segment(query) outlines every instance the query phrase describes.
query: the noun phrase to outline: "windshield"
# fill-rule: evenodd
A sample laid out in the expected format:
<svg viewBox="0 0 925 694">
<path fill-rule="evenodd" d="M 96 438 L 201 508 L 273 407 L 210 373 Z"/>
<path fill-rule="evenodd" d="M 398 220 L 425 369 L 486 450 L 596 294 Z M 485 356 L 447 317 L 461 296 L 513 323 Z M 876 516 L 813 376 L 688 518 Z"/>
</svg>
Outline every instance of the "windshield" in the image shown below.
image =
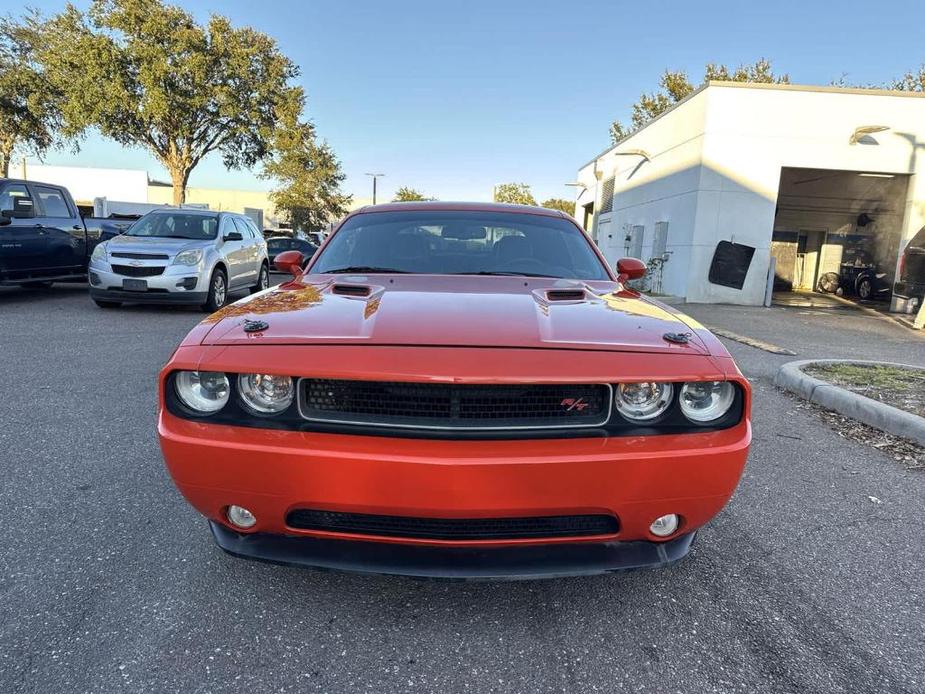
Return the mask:
<svg viewBox="0 0 925 694">
<path fill-rule="evenodd" d="M 198 214 L 179 213 L 162 213 L 148 214 L 133 224 L 131 228 L 126 232 L 126 236 L 177 238 L 196 240 L 207 240 L 216 238 L 217 230 L 217 218 L 213 216 Z"/>
<path fill-rule="evenodd" d="M 311 268 L 311 273 L 362 272 L 391 272 L 433 274 L 484 274 L 515 275 L 594 280 L 610 280 L 605 267 L 591 248 L 590 241 L 580 229 L 565 219 L 532 214 L 497 212 L 436 210 L 432 211 L 380 212 L 360 214 L 349 219 L 335 234 Z"/>
</svg>

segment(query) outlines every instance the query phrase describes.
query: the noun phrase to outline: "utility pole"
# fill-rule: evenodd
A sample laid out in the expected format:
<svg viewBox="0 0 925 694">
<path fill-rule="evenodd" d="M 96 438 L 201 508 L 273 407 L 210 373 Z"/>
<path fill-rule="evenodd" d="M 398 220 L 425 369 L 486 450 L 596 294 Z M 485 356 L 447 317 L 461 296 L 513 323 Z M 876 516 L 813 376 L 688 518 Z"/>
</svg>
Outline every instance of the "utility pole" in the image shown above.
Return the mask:
<svg viewBox="0 0 925 694">
<path fill-rule="evenodd" d="M 372 177 L 373 186 L 372 191 L 372 204 L 375 205 L 376 204 L 377 184 L 377 178 L 386 176 L 382 173 L 366 173 L 365 175 Z"/>
</svg>

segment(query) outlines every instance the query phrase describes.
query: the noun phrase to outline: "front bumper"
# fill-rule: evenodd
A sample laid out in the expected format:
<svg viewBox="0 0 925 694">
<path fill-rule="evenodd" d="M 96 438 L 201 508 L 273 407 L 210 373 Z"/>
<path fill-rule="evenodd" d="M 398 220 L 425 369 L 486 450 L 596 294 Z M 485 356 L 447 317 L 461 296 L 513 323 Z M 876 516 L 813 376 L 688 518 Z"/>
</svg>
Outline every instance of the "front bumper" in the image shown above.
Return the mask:
<svg viewBox="0 0 925 694">
<path fill-rule="evenodd" d="M 208 294 L 208 276 L 200 266 L 164 265 L 163 261 L 146 261 L 141 267 L 165 267 L 160 275 L 134 278 L 115 273 L 108 262 L 92 261 L 89 266 L 90 294 L 95 299 L 110 301 L 157 303 L 201 304 L 206 301 Z M 123 280 L 144 280 L 147 286 L 147 291 L 123 290 Z"/>
<path fill-rule="evenodd" d="M 668 566 L 686 557 L 696 533 L 686 533 L 666 542 L 622 541 L 492 547 L 428 547 L 262 533 L 244 535 L 213 521 L 209 523 L 215 540 L 222 550 L 234 556 L 286 565 L 362 573 L 401 575 L 410 577 L 485 580 L 514 579 L 543 579 L 567 576 L 588 575 L 640 568 Z"/>
<path fill-rule="evenodd" d="M 539 576 L 598 572 L 670 563 L 686 554 L 689 541 L 679 541 L 715 517 L 733 494 L 746 460 L 751 433 L 747 420 L 730 429 L 700 434 L 599 438 L 473 441 L 423 440 L 240 428 L 179 419 L 162 409 L 159 419 L 159 439 L 168 468 L 185 499 L 211 521 L 219 546 L 233 554 L 289 564 L 423 576 L 482 577 Z M 610 513 L 619 521 L 618 531 L 607 535 L 510 540 L 439 540 L 289 528 L 287 515 L 295 508 L 427 518 L 498 518 Z M 666 542 L 648 532 L 654 518 L 670 513 L 681 516 L 679 534 Z M 246 533 L 230 527 L 224 513 L 231 503 L 250 509 L 258 524 Z"/>
</svg>

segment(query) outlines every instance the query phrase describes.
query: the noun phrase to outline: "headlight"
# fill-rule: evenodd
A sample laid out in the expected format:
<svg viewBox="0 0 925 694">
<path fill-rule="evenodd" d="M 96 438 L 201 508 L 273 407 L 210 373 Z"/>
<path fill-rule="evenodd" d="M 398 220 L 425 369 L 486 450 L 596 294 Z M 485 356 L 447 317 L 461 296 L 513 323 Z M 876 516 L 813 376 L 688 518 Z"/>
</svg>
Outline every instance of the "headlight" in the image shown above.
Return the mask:
<svg viewBox="0 0 925 694">
<path fill-rule="evenodd" d="M 173 260 L 173 264 L 192 266 L 196 265 L 201 261 L 203 254 L 202 249 L 193 249 L 179 252 Z"/>
<path fill-rule="evenodd" d="M 618 384 L 615 394 L 615 404 L 619 413 L 628 420 L 637 422 L 650 420 L 659 416 L 668 408 L 672 400 L 673 388 L 672 383 L 646 382 L 632 383 Z"/>
<path fill-rule="evenodd" d="M 227 376 L 219 372 L 179 371 L 175 379 L 175 386 L 177 394 L 184 404 L 196 413 L 203 414 L 211 414 L 219 411 L 227 404 L 230 392 L 230 385 Z"/>
<path fill-rule="evenodd" d="M 735 388 L 730 382 L 722 381 L 712 382 L 692 382 L 686 383 L 681 387 L 679 400 L 681 411 L 689 420 L 700 423 L 705 423 L 713 421 L 721 417 L 728 412 L 734 401 L 735 395 Z"/>
<path fill-rule="evenodd" d="M 259 415 L 276 414 L 282 412 L 288 408 L 292 402 L 294 393 L 293 379 L 289 377 L 264 374 L 240 374 L 238 378 L 238 390 L 243 405 L 252 412 Z"/>
<path fill-rule="evenodd" d="M 103 261 L 107 260 L 108 256 L 106 248 L 104 244 L 100 243 L 94 249 L 91 255 L 91 260 Z"/>
</svg>

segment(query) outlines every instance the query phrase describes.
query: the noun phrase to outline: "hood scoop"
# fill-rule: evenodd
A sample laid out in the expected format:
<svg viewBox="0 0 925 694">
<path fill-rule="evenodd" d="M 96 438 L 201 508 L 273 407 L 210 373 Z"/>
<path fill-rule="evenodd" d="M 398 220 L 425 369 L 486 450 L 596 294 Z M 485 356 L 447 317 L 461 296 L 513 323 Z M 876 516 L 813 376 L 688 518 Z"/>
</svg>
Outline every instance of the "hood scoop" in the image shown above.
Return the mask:
<svg viewBox="0 0 925 694">
<path fill-rule="evenodd" d="M 553 289 L 546 292 L 546 299 L 551 302 L 568 301 L 581 301 L 587 298 L 587 295 L 584 289 Z"/>
<path fill-rule="evenodd" d="M 371 287 L 363 285 L 339 284 L 334 284 L 331 291 L 335 294 L 343 296 L 358 297 L 368 297 L 372 291 Z"/>
</svg>

